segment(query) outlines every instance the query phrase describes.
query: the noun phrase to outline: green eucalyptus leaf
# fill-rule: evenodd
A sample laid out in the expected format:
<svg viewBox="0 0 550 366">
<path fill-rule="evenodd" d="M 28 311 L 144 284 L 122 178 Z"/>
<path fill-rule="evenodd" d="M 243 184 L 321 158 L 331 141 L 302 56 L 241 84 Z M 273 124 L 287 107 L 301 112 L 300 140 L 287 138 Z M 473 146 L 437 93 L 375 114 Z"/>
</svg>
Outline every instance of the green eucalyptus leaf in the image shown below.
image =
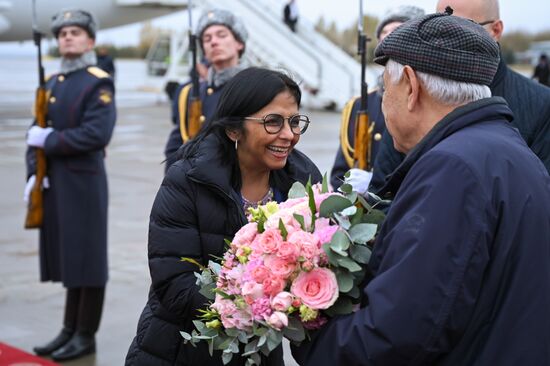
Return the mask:
<svg viewBox="0 0 550 366">
<path fill-rule="evenodd" d="M 353 308 L 353 304 L 350 298 L 346 296 L 340 296 L 337 300 L 334 305 L 329 308 L 330 309 L 325 310 L 328 315 L 332 317 L 338 315 L 342 315 L 349 314 L 352 312 Z"/>
<path fill-rule="evenodd" d="M 346 193 L 346 198 L 351 201 L 349 202 L 355 203 L 358 197 L 358 193 L 353 191 L 347 194 Z"/>
<path fill-rule="evenodd" d="M 306 195 L 306 191 L 305 187 L 302 183 L 298 182 L 295 182 L 291 187 L 288 193 L 288 197 L 289 199 L 294 198 L 298 198 L 305 197 Z"/>
<path fill-rule="evenodd" d="M 346 295 L 350 297 L 355 299 L 359 299 L 360 295 L 361 295 L 361 291 L 360 291 L 359 287 L 355 286 L 353 286 L 351 290 L 346 293 Z"/>
<path fill-rule="evenodd" d="M 339 267 L 337 266 L 339 266 L 337 259 L 341 256 L 331 250 L 330 245 L 330 243 L 325 243 L 321 245 L 324 251 L 327 256 L 329 263 L 333 266 Z"/>
<path fill-rule="evenodd" d="M 331 240 L 329 244 L 331 249 L 337 251 L 345 251 L 349 248 L 350 242 L 350 241 L 348 237 L 343 231 L 339 230 L 337 230 L 333 235 Z"/>
<path fill-rule="evenodd" d="M 338 213 L 334 213 L 333 216 L 339 226 L 344 230 L 349 230 L 350 226 L 351 228 L 351 223 L 349 220 L 349 218 Z"/>
<path fill-rule="evenodd" d="M 288 326 L 282 329 L 284 337 L 294 342 L 302 342 L 305 338 L 305 330 L 301 322 L 295 317 L 291 316 L 288 320 Z"/>
<path fill-rule="evenodd" d="M 340 214 L 344 216 L 353 216 L 357 211 L 357 207 L 353 206 L 350 206 L 341 211 Z"/>
<path fill-rule="evenodd" d="M 337 276 L 337 280 L 339 291 L 339 292 L 346 293 L 350 291 L 353 287 L 354 283 L 354 277 L 349 271 L 345 270 L 339 270 Z"/>
<path fill-rule="evenodd" d="M 266 344 L 268 349 L 270 352 L 272 351 L 280 345 L 282 341 L 282 332 L 277 331 L 273 329 L 270 329 L 267 333 L 267 340 Z"/>
<path fill-rule="evenodd" d="M 252 359 L 253 363 L 253 365 L 260 365 L 261 361 L 260 355 L 259 353 L 255 353 L 249 356 L 251 357 L 248 359 Z"/>
<path fill-rule="evenodd" d="M 215 294 L 213 290 L 216 288 L 216 284 L 215 282 L 211 282 L 211 283 L 205 285 L 200 288 L 199 293 L 205 297 L 210 300 L 214 300 L 215 298 Z"/>
<path fill-rule="evenodd" d="M 357 210 L 357 211 L 350 219 L 350 221 L 351 225 L 355 225 L 362 222 L 363 214 L 364 216 L 364 211 L 363 207 L 359 207 Z"/>
<path fill-rule="evenodd" d="M 259 343 L 259 339 L 257 338 L 245 345 L 244 352 L 242 355 L 243 356 L 248 356 L 254 353 L 257 353 L 258 351 Z"/>
<path fill-rule="evenodd" d="M 385 218 L 385 214 L 382 211 L 374 209 L 370 211 L 363 217 L 363 222 L 368 223 L 379 225 L 381 225 Z"/>
<path fill-rule="evenodd" d="M 191 334 L 181 331 L 180 330 L 180 334 L 184 339 L 186 341 L 190 341 L 192 338 Z"/>
<path fill-rule="evenodd" d="M 224 365 L 228 364 L 232 359 L 233 355 L 233 353 L 227 352 L 223 352 L 222 355 L 222 361 Z"/>
<path fill-rule="evenodd" d="M 377 225 L 368 223 L 363 223 L 352 226 L 349 230 L 348 234 L 349 232 L 350 237 L 353 242 L 361 244 L 365 244 L 374 238 L 376 234 L 377 229 Z"/>
<path fill-rule="evenodd" d="M 334 213 L 339 212 L 353 205 L 348 199 L 342 196 L 338 195 L 331 195 L 324 200 L 320 205 L 319 216 L 328 218 Z"/>
<path fill-rule="evenodd" d="M 346 268 L 351 272 L 361 271 L 359 270 L 363 269 L 353 260 L 347 257 L 340 257 L 336 259 L 339 265 L 340 266 Z"/>
<path fill-rule="evenodd" d="M 339 188 L 340 191 L 346 194 L 348 194 L 352 193 L 353 189 L 353 188 L 350 184 L 346 183 L 343 183 Z"/>
<path fill-rule="evenodd" d="M 369 262 L 372 253 L 371 249 L 366 246 L 352 244 L 350 247 L 350 254 L 352 259 L 359 263 L 366 264 Z"/>
</svg>

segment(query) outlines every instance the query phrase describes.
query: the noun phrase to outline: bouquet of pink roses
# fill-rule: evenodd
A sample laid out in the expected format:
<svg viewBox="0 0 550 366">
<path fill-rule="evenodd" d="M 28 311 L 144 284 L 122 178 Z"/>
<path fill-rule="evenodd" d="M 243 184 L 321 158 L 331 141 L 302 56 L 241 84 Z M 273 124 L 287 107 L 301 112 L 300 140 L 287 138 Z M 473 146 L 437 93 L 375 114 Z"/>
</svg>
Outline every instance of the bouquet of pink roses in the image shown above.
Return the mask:
<svg viewBox="0 0 550 366">
<path fill-rule="evenodd" d="M 279 204 L 272 202 L 254 209 L 250 209 L 249 222 L 237 232 L 224 256 L 221 265 L 211 261 L 207 267 L 202 267 L 202 273 L 197 275 L 202 294 L 213 300 L 207 309 L 201 310 L 201 320 L 194 320 L 195 329 L 191 334 L 180 332 L 185 340 L 193 344 L 205 339 L 209 344 L 209 350 L 223 350 L 222 359 L 225 365 L 236 352 L 247 358 L 247 366 L 260 364 L 260 351 L 266 356 L 281 343 L 283 336 L 296 343 L 304 340 L 308 330 L 320 328 L 332 315 L 352 313 L 354 304 L 359 303 L 361 293 L 358 286 L 364 277 L 371 250 L 367 244 L 375 237 L 378 223 L 383 220 L 383 214 L 371 206 L 360 196 L 351 190 L 351 186 L 344 184 L 338 193 L 328 191 L 326 181 L 322 185 L 312 186 L 295 183 L 289 193 L 289 200 Z M 244 344 L 244 350 L 238 346 Z"/>
</svg>

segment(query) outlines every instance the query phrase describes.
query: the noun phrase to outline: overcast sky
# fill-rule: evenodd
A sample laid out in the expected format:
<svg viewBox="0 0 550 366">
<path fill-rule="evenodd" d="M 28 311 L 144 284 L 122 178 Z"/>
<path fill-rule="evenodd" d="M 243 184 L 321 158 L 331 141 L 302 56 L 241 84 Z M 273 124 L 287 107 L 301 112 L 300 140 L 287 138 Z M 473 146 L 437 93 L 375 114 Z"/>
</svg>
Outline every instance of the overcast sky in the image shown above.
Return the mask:
<svg viewBox="0 0 550 366">
<path fill-rule="evenodd" d="M 501 17 L 505 25 L 505 32 L 513 30 L 523 30 L 531 32 L 536 32 L 550 29 L 550 0 L 500 0 Z M 322 16 L 328 21 L 334 21 L 340 29 L 348 27 L 356 22 L 359 8 L 359 0 L 296 0 L 302 17 L 314 23 Z M 117 45 L 137 45 L 141 24 L 134 24 L 98 32 L 97 43 L 113 43 Z M 384 1 L 376 0 L 363 0 L 363 8 L 366 13 L 380 18 L 388 8 L 400 5 L 413 3 L 428 12 L 434 12 L 436 0 L 388 0 Z M 152 24 L 160 27 L 176 29 L 187 23 L 187 18 L 184 12 L 178 12 L 171 15 L 155 19 Z M 31 43 L 23 46 L 13 44 L 0 44 L 0 53 L 33 53 L 33 48 Z M 274 0 L 275 7 L 280 7 L 281 1 Z"/>
</svg>

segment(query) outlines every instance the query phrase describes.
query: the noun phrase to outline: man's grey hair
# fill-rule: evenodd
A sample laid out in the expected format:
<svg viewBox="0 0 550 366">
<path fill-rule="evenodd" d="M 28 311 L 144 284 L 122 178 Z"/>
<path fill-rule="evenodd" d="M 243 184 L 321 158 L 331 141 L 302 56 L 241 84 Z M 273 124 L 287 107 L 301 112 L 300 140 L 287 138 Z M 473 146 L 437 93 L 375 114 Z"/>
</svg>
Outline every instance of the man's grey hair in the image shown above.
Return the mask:
<svg viewBox="0 0 550 366">
<path fill-rule="evenodd" d="M 491 97 L 491 91 L 489 87 L 485 85 L 455 81 L 450 79 L 446 79 L 438 76 L 418 71 L 415 70 L 418 77 L 430 96 L 439 102 L 446 105 L 460 105 L 476 101 L 485 98 Z M 389 81 L 393 84 L 398 84 L 403 75 L 404 65 L 390 59 L 385 66 Z"/>
</svg>

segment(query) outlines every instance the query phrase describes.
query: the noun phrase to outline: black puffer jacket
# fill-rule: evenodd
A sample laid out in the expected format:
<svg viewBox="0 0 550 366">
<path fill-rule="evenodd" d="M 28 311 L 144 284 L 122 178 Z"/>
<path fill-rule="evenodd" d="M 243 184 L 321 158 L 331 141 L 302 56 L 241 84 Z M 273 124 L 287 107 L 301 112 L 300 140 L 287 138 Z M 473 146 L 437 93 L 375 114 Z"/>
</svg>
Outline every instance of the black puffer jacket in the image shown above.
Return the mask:
<svg viewBox="0 0 550 366">
<path fill-rule="evenodd" d="M 140 318 L 136 335 L 130 347 L 126 360 L 126 365 L 166 366 L 171 365 L 222 365 L 220 356 L 209 357 L 206 342 L 196 348 L 184 343 L 179 332 L 183 330 L 189 332 L 193 329 L 192 320 L 196 319 L 197 309 L 204 307 L 207 301 L 198 291 L 194 274 L 196 266 L 181 261 L 180 257 L 190 257 L 204 263 L 212 256 L 221 257 L 224 251 L 224 238 L 231 239 L 246 220 L 238 192 L 232 184 L 232 167 L 222 163 L 218 149 L 220 142 L 214 134 L 204 139 L 197 153 L 189 159 L 177 161 L 168 171 L 155 199 L 150 217 L 148 251 L 149 264 L 152 281 L 149 298 Z M 271 186 L 286 194 L 294 181 L 306 182 L 311 175 L 312 182 L 319 182 L 322 178 L 316 166 L 301 152 L 294 150 L 289 157 L 285 168 L 271 173 Z M 281 348 L 263 362 L 267 365 L 283 365 Z M 245 360 L 234 357 L 232 365 L 243 365 Z"/>
</svg>

